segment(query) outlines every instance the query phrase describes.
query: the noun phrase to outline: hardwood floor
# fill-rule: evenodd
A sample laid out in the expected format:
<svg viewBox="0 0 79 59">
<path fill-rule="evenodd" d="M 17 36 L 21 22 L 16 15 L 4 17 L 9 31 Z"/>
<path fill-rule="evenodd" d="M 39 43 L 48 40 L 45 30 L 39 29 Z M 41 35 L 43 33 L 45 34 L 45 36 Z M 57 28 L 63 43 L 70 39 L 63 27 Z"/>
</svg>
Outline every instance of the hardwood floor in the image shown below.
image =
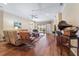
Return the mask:
<svg viewBox="0 0 79 59">
<path fill-rule="evenodd" d="M 34 45 L 36 46 L 34 46 L 30 48 L 29 49 L 26 45 L 22 45 L 17 47 L 10 44 L 6 44 L 5 42 L 0 42 L 0 56 L 61 56 L 62 55 L 67 56 L 70 54 L 68 53 L 70 50 L 64 47 L 58 46 L 57 47 L 57 42 L 55 41 L 57 41 L 54 35 L 48 34 L 46 35 L 45 35 L 39 39 L 38 40 Z"/>
</svg>

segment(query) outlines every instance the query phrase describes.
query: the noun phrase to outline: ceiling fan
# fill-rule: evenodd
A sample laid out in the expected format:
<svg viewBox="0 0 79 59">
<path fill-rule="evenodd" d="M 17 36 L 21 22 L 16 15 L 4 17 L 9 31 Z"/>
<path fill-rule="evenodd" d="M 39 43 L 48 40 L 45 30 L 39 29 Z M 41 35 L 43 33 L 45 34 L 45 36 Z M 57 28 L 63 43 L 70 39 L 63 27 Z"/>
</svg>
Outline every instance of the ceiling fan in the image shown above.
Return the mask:
<svg viewBox="0 0 79 59">
<path fill-rule="evenodd" d="M 37 15 L 31 15 L 32 19 L 34 18 L 38 18 Z"/>
<path fill-rule="evenodd" d="M 34 18 L 38 18 L 38 16 L 33 12 L 36 10 L 32 10 L 32 14 L 30 15 L 32 19 Z"/>
</svg>

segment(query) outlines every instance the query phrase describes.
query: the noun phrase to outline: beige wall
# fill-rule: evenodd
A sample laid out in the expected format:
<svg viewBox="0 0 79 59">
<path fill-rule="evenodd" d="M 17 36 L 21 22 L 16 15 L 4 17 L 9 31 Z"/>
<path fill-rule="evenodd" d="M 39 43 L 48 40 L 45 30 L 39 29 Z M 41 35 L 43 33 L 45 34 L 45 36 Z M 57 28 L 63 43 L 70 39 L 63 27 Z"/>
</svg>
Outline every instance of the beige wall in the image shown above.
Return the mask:
<svg viewBox="0 0 79 59">
<path fill-rule="evenodd" d="M 79 26 L 79 4 L 75 3 L 77 4 L 73 3 L 71 4 L 70 2 L 69 4 L 65 4 L 65 5 L 64 9 L 62 13 L 63 13 L 63 17 L 62 15 L 63 19 L 64 20 L 65 20 L 69 23 L 73 25 Z"/>
<path fill-rule="evenodd" d="M 2 39 L 2 35 L 3 25 L 3 12 L 4 11 L 0 10 L 0 39 Z"/>
</svg>

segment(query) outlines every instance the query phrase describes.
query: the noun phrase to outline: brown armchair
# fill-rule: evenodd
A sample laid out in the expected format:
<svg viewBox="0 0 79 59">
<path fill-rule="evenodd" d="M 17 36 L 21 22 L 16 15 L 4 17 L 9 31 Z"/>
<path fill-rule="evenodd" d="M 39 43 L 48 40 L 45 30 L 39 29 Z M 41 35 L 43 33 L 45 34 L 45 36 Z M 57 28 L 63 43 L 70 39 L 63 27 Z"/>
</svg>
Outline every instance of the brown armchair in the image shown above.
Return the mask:
<svg viewBox="0 0 79 59">
<path fill-rule="evenodd" d="M 30 36 L 31 36 L 29 32 L 27 31 L 19 31 L 18 35 L 19 33 L 21 40 L 22 38 L 23 43 L 25 43 L 27 41 L 31 41 Z"/>
</svg>

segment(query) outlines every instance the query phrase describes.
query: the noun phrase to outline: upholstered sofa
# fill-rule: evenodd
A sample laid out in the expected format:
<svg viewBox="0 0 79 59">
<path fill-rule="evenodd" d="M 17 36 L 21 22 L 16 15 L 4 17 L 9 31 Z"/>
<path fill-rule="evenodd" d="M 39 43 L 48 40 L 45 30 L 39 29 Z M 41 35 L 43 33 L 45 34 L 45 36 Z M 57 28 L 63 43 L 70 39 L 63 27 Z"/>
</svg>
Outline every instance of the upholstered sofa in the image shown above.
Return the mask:
<svg viewBox="0 0 79 59">
<path fill-rule="evenodd" d="M 24 44 L 24 40 L 26 43 L 27 39 L 30 40 L 30 33 L 26 30 L 5 30 L 3 31 L 5 39 L 7 43 L 10 43 L 17 46 L 23 44 Z"/>
</svg>

